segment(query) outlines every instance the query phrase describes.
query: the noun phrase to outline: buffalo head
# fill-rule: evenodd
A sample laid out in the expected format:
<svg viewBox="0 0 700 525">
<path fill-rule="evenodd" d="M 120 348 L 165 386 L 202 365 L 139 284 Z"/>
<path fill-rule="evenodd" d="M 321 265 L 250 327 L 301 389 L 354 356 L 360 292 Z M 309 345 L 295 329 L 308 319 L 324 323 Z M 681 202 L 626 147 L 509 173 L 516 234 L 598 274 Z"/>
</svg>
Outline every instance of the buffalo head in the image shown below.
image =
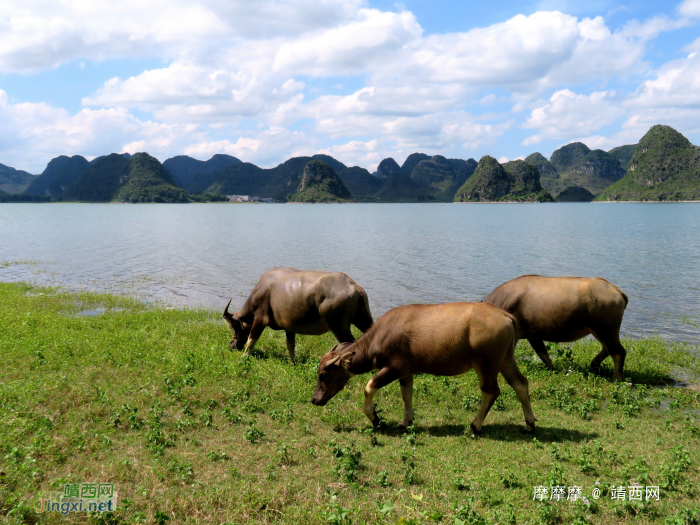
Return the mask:
<svg viewBox="0 0 700 525">
<path fill-rule="evenodd" d="M 230 342 L 229 347 L 230 350 L 236 349 L 241 350 L 243 349 L 250 333 L 251 327 L 248 323 L 245 323 L 240 320 L 238 313 L 230 313 L 228 310 L 231 301 L 230 299 L 224 310 L 222 316 L 229 326 L 233 333 L 233 337 Z"/>
<path fill-rule="evenodd" d="M 319 364 L 318 377 L 317 385 L 312 398 L 312 404 L 319 406 L 323 406 L 339 392 L 343 389 L 349 380 L 354 374 L 349 371 L 350 363 L 355 353 L 354 351 L 342 351 L 348 346 L 353 343 L 344 343 L 335 347 L 327 354 L 323 356 Z"/>
</svg>

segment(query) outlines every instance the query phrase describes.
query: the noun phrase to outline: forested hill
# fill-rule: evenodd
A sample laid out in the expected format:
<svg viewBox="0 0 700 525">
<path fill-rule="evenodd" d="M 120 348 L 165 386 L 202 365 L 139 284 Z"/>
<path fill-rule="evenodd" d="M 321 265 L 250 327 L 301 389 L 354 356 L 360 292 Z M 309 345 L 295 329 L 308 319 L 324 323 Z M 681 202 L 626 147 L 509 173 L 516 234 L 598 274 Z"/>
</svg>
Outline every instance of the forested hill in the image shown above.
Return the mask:
<svg viewBox="0 0 700 525">
<path fill-rule="evenodd" d="M 0 164 L 0 191 L 4 194 L 19 194 L 25 191 L 26 188 L 38 177 L 25 171 L 20 170 Z"/>
<path fill-rule="evenodd" d="M 98 158 L 80 178 L 68 187 L 60 196 L 60 200 L 95 202 L 128 202 L 132 203 L 153 202 L 188 202 L 201 199 L 194 198 L 184 190 L 176 186 L 173 178 L 157 159 L 145 153 L 138 153 L 128 158 L 119 154 L 112 154 Z M 212 200 L 222 200 L 222 198 Z"/>
<path fill-rule="evenodd" d="M 455 202 L 550 202 L 554 200 L 548 192 L 542 189 L 539 172 L 537 168 L 521 160 L 512 161 L 502 165 L 495 158 L 488 156 L 483 156 L 480 160 L 476 169 L 473 174 L 458 190 L 454 197 Z"/>
<path fill-rule="evenodd" d="M 689 140 L 673 128 L 657 124 L 651 128 L 640 141 L 630 161 L 630 166 L 624 178 L 607 188 L 597 197 L 596 201 L 667 201 L 700 200 L 700 148 L 691 144 Z"/>
<path fill-rule="evenodd" d="M 624 146 L 615 154 L 601 150 L 592 150 L 580 142 L 574 142 L 555 150 L 549 160 L 539 153 L 534 153 L 524 160 L 538 169 L 540 173 L 542 187 L 556 196 L 568 188 L 581 186 L 596 196 L 604 189 L 624 176 L 625 171 L 618 156 L 627 161 L 628 151 L 636 146 Z"/>
<path fill-rule="evenodd" d="M 311 160 L 305 165 L 301 179 L 295 192 L 288 195 L 287 202 L 314 203 L 352 202 L 353 198 L 351 194 L 345 186 L 340 178 L 332 167 L 324 161 L 316 160 Z"/>
<path fill-rule="evenodd" d="M 234 156 L 218 154 L 206 161 L 201 161 L 185 155 L 180 155 L 166 160 L 163 164 L 164 169 L 172 175 L 175 184 L 179 187 L 191 192 L 200 192 L 206 190 L 214 181 L 219 174 L 231 164 L 241 163 L 241 161 Z"/>
</svg>

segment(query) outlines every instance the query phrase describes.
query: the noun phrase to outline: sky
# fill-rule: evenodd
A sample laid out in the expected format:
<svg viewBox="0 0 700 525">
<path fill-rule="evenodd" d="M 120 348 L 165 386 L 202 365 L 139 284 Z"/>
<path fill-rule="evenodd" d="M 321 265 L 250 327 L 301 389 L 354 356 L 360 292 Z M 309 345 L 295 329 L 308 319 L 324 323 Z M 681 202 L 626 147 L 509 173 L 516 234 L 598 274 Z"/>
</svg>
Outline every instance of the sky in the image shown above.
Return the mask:
<svg viewBox="0 0 700 525">
<path fill-rule="evenodd" d="M 700 0 L 619 2 L 603 0 L 471 1 L 407 0 L 401 3 L 382 0 L 123 0 L 0 0 L 0 163 L 38 174 L 54 156 L 79 154 L 91 159 L 102 154 L 145 151 L 161 160 L 182 154 L 203 160 L 221 152 L 264 167 L 272 167 L 294 156 L 326 153 L 350 166 L 361 166 L 373 171 L 381 160 L 391 156 L 400 164 L 413 152 L 476 160 L 487 154 L 501 160 L 522 158 L 538 150 L 548 158 L 554 150 L 575 140 L 603 150 L 637 142 L 654 123 L 674 127 L 697 145 L 700 139 Z"/>
</svg>

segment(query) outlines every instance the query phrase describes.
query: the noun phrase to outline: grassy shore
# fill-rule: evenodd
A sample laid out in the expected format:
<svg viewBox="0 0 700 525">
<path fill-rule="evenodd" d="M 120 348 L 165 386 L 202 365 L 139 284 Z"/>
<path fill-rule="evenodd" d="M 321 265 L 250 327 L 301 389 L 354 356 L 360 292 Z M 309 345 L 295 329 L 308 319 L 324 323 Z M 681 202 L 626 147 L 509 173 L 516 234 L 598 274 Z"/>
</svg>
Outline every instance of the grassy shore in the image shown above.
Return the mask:
<svg viewBox="0 0 700 525">
<path fill-rule="evenodd" d="M 553 524 L 558 523 L 700 523 L 700 420 L 700 391 L 669 387 L 678 371 L 697 377 L 700 365 L 695 349 L 651 339 L 627 342 L 626 383 L 612 384 L 610 360 L 604 363 L 601 377 L 588 374 L 588 364 L 599 348 L 590 340 L 550 348 L 557 371 L 551 372 L 532 359 L 532 349 L 524 342 L 516 350 L 521 369 L 528 379 L 538 425 L 536 437 L 520 434 L 524 424 L 521 408 L 512 390 L 502 380 L 502 393 L 477 439 L 469 434 L 480 396 L 474 372 L 454 378 L 418 376 L 415 382 L 415 426 L 404 433 L 398 430 L 403 408 L 397 383 L 382 390 L 376 401 L 387 426 L 374 432 L 360 409 L 367 376 L 357 377 L 323 409 L 310 404 L 318 359 L 334 345 L 332 337 L 298 337 L 296 366 L 288 361 L 282 332 L 266 331 L 249 358 L 228 350 L 229 331 L 216 311 L 159 307 L 109 295 L 68 293 L 21 284 L 0 284 L 0 346 L 3 366 L 0 375 L 0 521 L 12 523 L 333 523 Z M 40 498 L 55 498 L 67 483 L 113 483 L 120 496 L 117 512 L 101 514 L 36 513 Z M 580 486 L 588 501 L 532 501 L 535 486 Z M 660 486 L 660 501 L 611 500 L 610 486 L 631 485 Z M 601 499 L 591 497 L 595 487 L 601 489 Z"/>
</svg>

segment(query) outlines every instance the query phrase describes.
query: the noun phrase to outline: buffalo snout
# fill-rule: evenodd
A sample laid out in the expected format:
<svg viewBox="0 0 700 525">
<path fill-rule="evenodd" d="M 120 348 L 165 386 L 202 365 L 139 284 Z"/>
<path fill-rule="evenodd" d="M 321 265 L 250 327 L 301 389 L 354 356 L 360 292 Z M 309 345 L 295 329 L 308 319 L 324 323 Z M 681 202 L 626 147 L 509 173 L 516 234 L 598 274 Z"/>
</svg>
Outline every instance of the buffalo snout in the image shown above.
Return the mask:
<svg viewBox="0 0 700 525">
<path fill-rule="evenodd" d="M 322 389 L 317 387 L 312 396 L 311 403 L 316 406 L 324 406 L 329 402 L 330 397 L 325 395 L 326 393 Z"/>
<path fill-rule="evenodd" d="M 229 344 L 229 347 L 230 351 L 236 350 L 240 350 L 239 351 L 243 349 L 245 344 L 243 340 L 241 339 L 232 339 Z"/>
</svg>

